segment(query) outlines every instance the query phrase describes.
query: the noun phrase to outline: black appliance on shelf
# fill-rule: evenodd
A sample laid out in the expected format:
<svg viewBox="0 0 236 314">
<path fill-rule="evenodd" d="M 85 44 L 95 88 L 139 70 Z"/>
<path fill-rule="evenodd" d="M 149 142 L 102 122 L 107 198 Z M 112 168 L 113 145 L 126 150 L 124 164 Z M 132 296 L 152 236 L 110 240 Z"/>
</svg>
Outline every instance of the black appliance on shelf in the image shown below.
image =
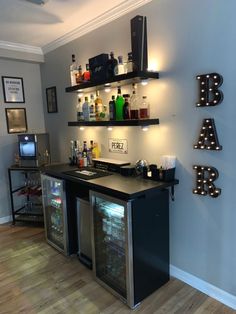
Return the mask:
<svg viewBox="0 0 236 314">
<path fill-rule="evenodd" d="M 107 78 L 107 66 L 109 57 L 108 54 L 103 53 L 103 54 L 98 55 L 89 59 L 89 66 L 91 77 L 91 81 L 96 81 L 103 80 Z"/>
<path fill-rule="evenodd" d="M 148 65 L 148 61 L 147 40 L 147 21 L 146 17 L 138 15 L 131 19 L 131 42 L 132 54 L 133 62 L 137 71 L 147 71 Z"/>
</svg>

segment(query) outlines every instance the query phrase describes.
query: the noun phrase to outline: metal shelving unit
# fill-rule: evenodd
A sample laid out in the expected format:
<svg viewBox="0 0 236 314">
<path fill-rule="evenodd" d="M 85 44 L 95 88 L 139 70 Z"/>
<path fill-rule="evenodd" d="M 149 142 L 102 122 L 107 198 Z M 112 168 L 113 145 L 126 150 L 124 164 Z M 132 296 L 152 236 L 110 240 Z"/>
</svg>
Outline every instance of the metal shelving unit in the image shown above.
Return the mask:
<svg viewBox="0 0 236 314">
<path fill-rule="evenodd" d="M 43 216 L 42 199 L 42 193 L 40 177 L 40 168 L 33 167 L 31 168 L 13 166 L 8 169 L 9 185 L 10 191 L 10 195 L 12 214 L 12 223 L 20 222 L 31 223 L 43 224 L 44 220 Z"/>
</svg>

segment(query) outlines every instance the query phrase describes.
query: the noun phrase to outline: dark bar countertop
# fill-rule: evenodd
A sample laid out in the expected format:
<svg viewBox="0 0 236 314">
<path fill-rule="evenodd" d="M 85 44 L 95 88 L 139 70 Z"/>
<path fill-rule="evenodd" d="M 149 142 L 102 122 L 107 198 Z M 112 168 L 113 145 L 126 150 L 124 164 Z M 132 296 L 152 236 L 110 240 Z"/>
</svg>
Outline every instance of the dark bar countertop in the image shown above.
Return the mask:
<svg viewBox="0 0 236 314">
<path fill-rule="evenodd" d="M 140 197 L 144 197 L 150 193 L 154 193 L 158 190 L 174 186 L 174 185 L 178 184 L 178 180 L 174 180 L 169 182 L 157 181 L 142 178 L 141 176 L 124 176 L 117 173 L 112 173 L 108 176 L 93 179 L 85 180 L 80 178 L 74 177 L 64 173 L 68 171 L 79 170 L 79 167 L 71 166 L 67 164 L 54 164 L 45 167 L 41 170 L 44 174 L 69 181 L 80 184 L 86 187 L 90 190 L 98 191 L 99 192 L 123 199 L 130 199 Z"/>
</svg>

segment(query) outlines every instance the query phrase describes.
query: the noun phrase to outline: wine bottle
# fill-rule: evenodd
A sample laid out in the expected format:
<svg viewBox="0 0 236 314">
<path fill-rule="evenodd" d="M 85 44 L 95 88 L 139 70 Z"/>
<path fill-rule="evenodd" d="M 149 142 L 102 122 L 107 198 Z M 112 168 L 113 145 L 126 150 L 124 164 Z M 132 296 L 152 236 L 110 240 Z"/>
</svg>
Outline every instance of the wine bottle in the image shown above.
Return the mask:
<svg viewBox="0 0 236 314">
<path fill-rule="evenodd" d="M 88 155 L 87 146 L 87 142 L 85 141 L 84 140 L 83 145 L 82 157 L 83 159 L 83 166 L 86 167 L 88 166 Z"/>
<path fill-rule="evenodd" d="M 118 63 L 117 59 L 114 58 L 114 52 L 112 52 L 114 51 L 110 52 L 110 59 L 108 59 L 107 64 L 107 77 L 108 79 L 114 77 L 114 70 Z"/>
<path fill-rule="evenodd" d="M 116 116 L 115 105 L 115 97 L 116 96 L 112 95 L 112 98 L 109 102 L 109 119 L 112 120 L 116 120 Z"/>
<path fill-rule="evenodd" d="M 123 96 L 125 100 L 123 108 L 123 116 L 124 120 L 126 120 L 130 119 L 130 105 L 129 101 L 130 95 L 128 94 L 124 94 Z"/>
</svg>

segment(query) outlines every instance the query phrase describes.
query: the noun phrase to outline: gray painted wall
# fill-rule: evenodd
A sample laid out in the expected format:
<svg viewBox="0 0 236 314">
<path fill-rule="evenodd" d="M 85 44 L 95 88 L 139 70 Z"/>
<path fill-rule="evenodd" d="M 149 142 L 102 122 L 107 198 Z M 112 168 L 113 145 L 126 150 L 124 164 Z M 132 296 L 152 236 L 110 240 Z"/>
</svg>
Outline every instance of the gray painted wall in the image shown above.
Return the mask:
<svg viewBox="0 0 236 314">
<path fill-rule="evenodd" d="M 236 296 L 236 275 L 234 268 L 236 261 L 236 251 L 235 246 L 236 230 L 235 226 L 236 216 L 234 201 L 234 187 L 236 186 L 235 165 L 236 144 L 233 139 L 236 133 L 235 114 L 236 23 L 235 16 L 236 4 L 234 0 L 209 0 L 154 0 L 149 4 L 50 53 L 45 56 L 45 64 L 41 65 L 43 88 L 56 85 L 58 93 L 58 113 L 45 115 L 46 127 L 50 133 L 54 161 L 67 161 L 69 153 L 69 139 L 95 139 L 101 144 L 102 156 L 133 161 L 139 158 L 145 158 L 151 162 L 159 163 L 161 154 L 175 154 L 178 159 L 176 176 L 181 182 L 176 188 L 176 200 L 170 206 L 170 227 L 171 264 L 208 282 Z M 130 50 L 130 37 L 129 20 L 137 14 L 146 15 L 148 19 L 149 60 L 156 59 L 160 80 L 154 81 L 142 92 L 148 95 L 151 105 L 151 116 L 160 118 L 160 125 L 151 128 L 149 132 L 144 133 L 138 128 L 116 128 L 109 134 L 105 128 L 89 128 L 83 132 L 75 128 L 67 127 L 67 121 L 75 121 L 76 94 L 65 94 L 65 87 L 70 85 L 69 72 L 69 65 L 71 61 L 71 54 L 75 53 L 81 64 L 85 65 L 88 58 L 104 52 L 115 51 L 116 55 L 126 55 Z M 196 108 L 195 103 L 198 97 L 196 74 L 217 72 L 224 76 L 223 92 L 225 97 L 221 105 L 210 108 Z M 195 164 L 216 166 L 220 175 L 216 185 L 222 189 L 222 195 L 216 199 L 192 195 L 195 179 L 192 167 Z M 214 118 L 220 143 L 223 147 L 223 151 L 215 152 L 193 150 L 193 145 L 197 140 L 203 118 Z M 108 137 L 127 138 L 129 147 L 128 155 L 109 154 L 107 150 Z"/>
<path fill-rule="evenodd" d="M 3 92 L 1 82 L 0 95 L 0 169 L 0 219 L 11 215 L 10 201 L 7 169 L 10 165 L 14 163 L 14 154 L 17 153 L 17 134 L 8 134 L 5 115 L 5 108 L 26 108 L 28 128 L 28 132 L 44 132 L 45 130 L 44 118 L 42 102 L 42 92 L 41 83 L 40 68 L 38 64 L 2 59 L 0 57 L 0 76 L 9 76 L 22 77 L 24 86 L 25 98 L 25 103 L 18 104 L 4 103 Z"/>
</svg>

